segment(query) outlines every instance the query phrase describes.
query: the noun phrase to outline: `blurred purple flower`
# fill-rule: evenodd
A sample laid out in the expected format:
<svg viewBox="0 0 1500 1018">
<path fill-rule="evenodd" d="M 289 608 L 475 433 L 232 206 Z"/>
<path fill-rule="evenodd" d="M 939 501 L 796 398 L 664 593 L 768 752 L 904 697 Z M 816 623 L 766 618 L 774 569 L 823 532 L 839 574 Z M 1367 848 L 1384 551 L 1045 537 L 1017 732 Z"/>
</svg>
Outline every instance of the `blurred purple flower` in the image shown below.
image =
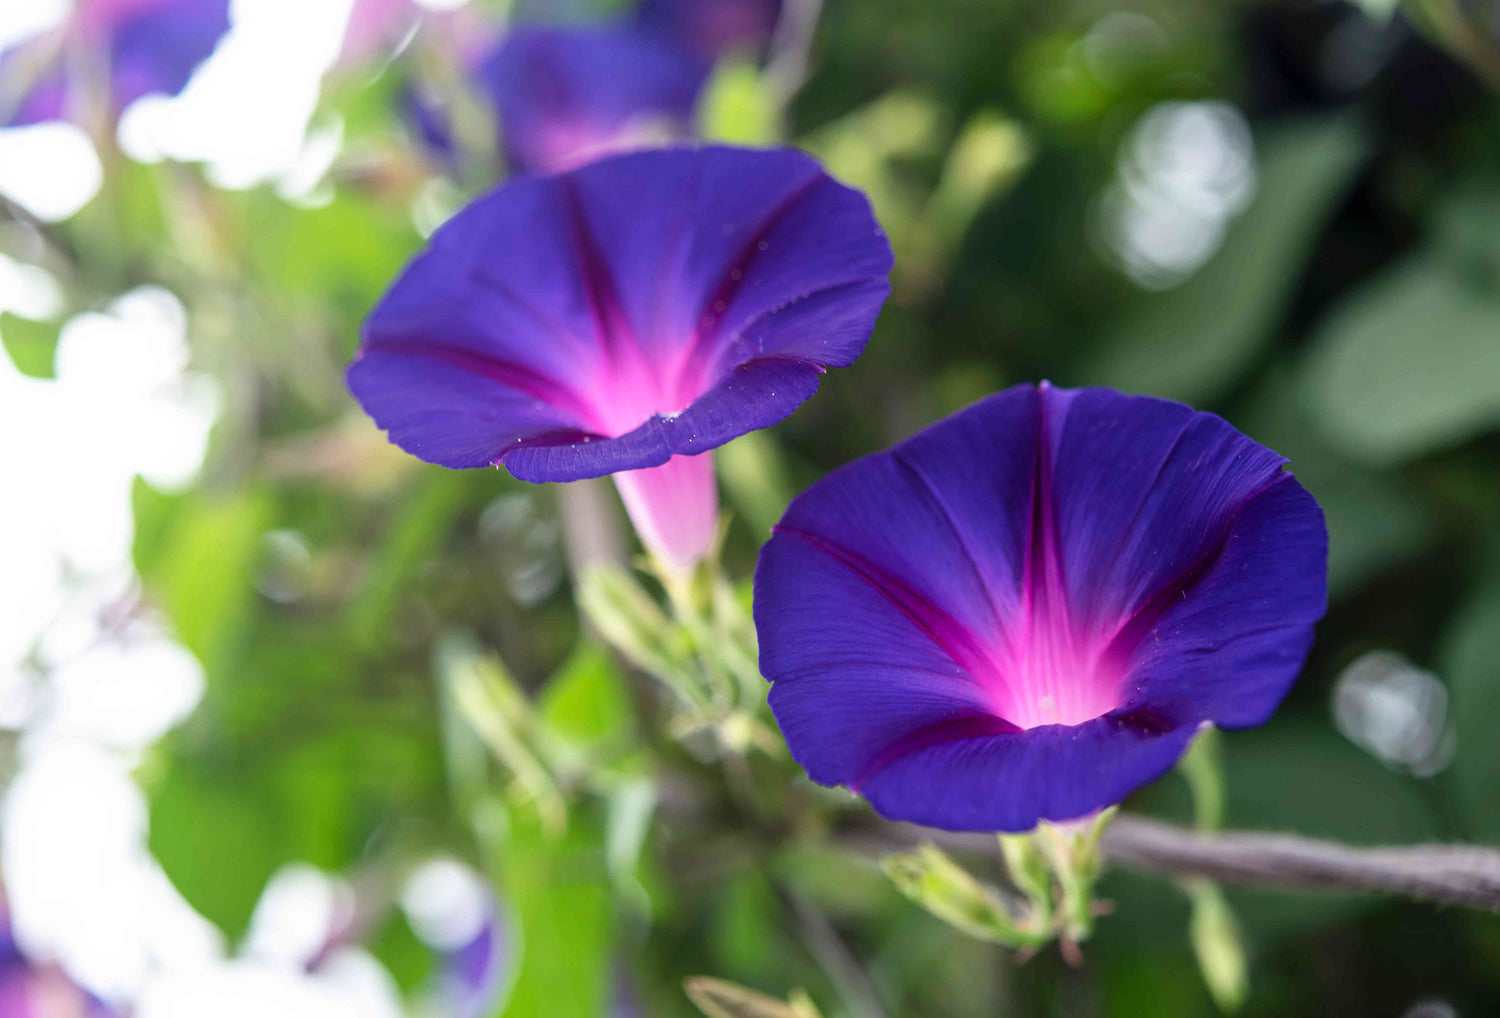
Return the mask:
<svg viewBox="0 0 1500 1018">
<path fill-rule="evenodd" d="M 780 421 L 815 391 L 825 368 L 851 364 L 862 350 L 889 289 L 890 248 L 862 195 L 833 181 L 810 157 L 792 150 L 758 151 L 713 147 L 661 150 L 614 157 L 557 176 L 513 180 L 470 205 L 439 231 L 367 320 L 361 352 L 348 371 L 348 384 L 365 409 L 399 446 L 426 461 L 455 468 L 505 464 L 519 479 L 541 483 L 614 474 L 641 537 L 669 561 L 684 567 L 704 553 L 713 535 L 717 506 L 711 457 L 699 455 L 739 435 Z"/>
<path fill-rule="evenodd" d="M 511 32 L 475 70 L 475 81 L 495 106 L 505 153 L 513 172 L 548 173 L 572 168 L 590 159 L 685 136 L 690 128 L 694 105 L 706 75 L 707 66 L 670 37 L 627 25 L 582 27 L 520 27 Z"/>
<path fill-rule="evenodd" d="M 0 1018 L 114 1018 L 119 1013 L 81 988 L 56 967 L 35 965 L 24 956 L 15 942 L 7 910 L 0 903 Z"/>
<path fill-rule="evenodd" d="M 486 1018 L 493 1013 L 511 955 L 510 938 L 502 917 L 497 912 L 492 914 L 478 932 L 468 943 L 446 954 L 442 960 L 439 993 L 445 1007 L 444 1013 L 455 1018 Z"/>
<path fill-rule="evenodd" d="M 150 93 L 178 94 L 187 83 L 198 65 L 209 56 L 229 26 L 229 0 L 79 0 L 73 15 L 58 29 L 0 54 L 0 83 L 9 84 L 17 77 L 25 76 L 19 96 L 0 98 L 0 125 L 21 126 L 46 120 L 77 118 L 88 109 L 85 90 L 65 66 L 70 50 L 81 49 L 93 66 L 108 66 L 108 111 L 112 118 L 137 99 Z"/>
<path fill-rule="evenodd" d="M 954 830 L 1027 830 L 1043 819 L 1070 820 L 1115 803 L 1172 766 L 1203 722 L 1238 729 L 1267 721 L 1299 672 L 1326 601 L 1326 535 L 1321 510 L 1275 455 L 1214 416 L 1175 403 L 1103 390 L 1059 390 L 1044 384 L 1000 392 L 884 453 L 852 463 L 815 484 L 793 502 L 761 556 L 755 583 L 755 613 L 770 702 L 793 754 L 816 782 L 855 789 L 885 817 Z"/>
<path fill-rule="evenodd" d="M 782 0 L 643 0 L 639 13 L 639 22 L 648 28 L 669 33 L 682 40 L 702 56 L 712 59 L 729 50 L 762 47 L 768 43 L 780 17 L 783 4 Z"/>
<path fill-rule="evenodd" d="M 455 136 L 453 120 L 445 105 L 429 96 L 421 82 L 407 79 L 400 87 L 396 96 L 397 109 L 412 134 L 421 147 L 438 165 L 451 172 L 460 168 L 460 152 Z"/>
</svg>

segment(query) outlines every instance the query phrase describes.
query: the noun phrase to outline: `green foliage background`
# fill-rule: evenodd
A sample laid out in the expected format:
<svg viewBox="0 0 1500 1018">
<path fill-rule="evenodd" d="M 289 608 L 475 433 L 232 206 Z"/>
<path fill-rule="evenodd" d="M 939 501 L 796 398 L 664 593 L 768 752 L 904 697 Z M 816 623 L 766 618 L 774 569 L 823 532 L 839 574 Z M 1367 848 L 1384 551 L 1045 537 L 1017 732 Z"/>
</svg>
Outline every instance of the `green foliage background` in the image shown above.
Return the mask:
<svg viewBox="0 0 1500 1018">
<path fill-rule="evenodd" d="M 1303 679 L 1271 725 L 1227 736 L 1228 823 L 1369 843 L 1500 839 L 1500 765 L 1492 732 L 1500 707 L 1500 98 L 1398 16 L 1387 26 L 1344 4 L 1143 0 L 1131 8 L 1161 26 L 1163 42 L 1102 79 L 1087 61 L 1087 34 L 1118 7 L 1086 0 L 829 0 L 807 80 L 781 124 L 750 67 L 722 73 L 707 115 L 710 134 L 756 140 L 783 132 L 871 193 L 899 251 L 895 293 L 865 354 L 784 424 L 720 454 L 732 522 L 726 567 L 742 578 L 786 497 L 833 467 L 886 445 L 997 387 L 1022 381 L 1110 385 L 1194 402 L 1283 453 L 1329 514 L 1333 601 Z M 693 1014 L 680 982 L 706 972 L 782 996 L 801 986 L 827 1015 L 1028 1015 L 1213 1015 L 1187 939 L 1188 900 L 1173 885 L 1111 872 L 1102 891 L 1117 903 L 1076 971 L 1049 951 L 1028 962 L 957 934 L 896 894 L 861 841 L 864 807 L 809 785 L 787 761 L 751 755 L 748 802 L 726 772 L 663 734 L 660 692 L 590 641 L 573 606 L 555 493 L 492 471 L 449 473 L 391 450 L 341 387 L 362 317 L 421 240 L 410 211 L 429 170 L 395 111 L 396 66 L 381 78 L 329 88 L 324 104 L 345 116 L 349 139 L 326 206 L 297 208 L 268 191 L 215 192 L 193 167 L 114 164 L 109 194 L 49 234 L 48 262 L 81 310 L 142 282 L 162 281 L 189 305 L 196 366 L 218 377 L 228 398 L 201 484 L 173 495 L 137 481 L 135 560 L 149 596 L 208 670 L 208 694 L 196 713 L 155 748 L 139 775 L 151 798 L 150 846 L 188 901 L 232 936 L 242 932 L 266 878 L 293 859 L 344 872 L 374 871 L 442 848 L 492 873 L 524 942 L 504 1016 L 598 1015 L 627 998 L 652 1017 Z M 1445 999 L 1463 1016 L 1500 1012 L 1500 919 L 1409 904 L 1230 890 L 1252 953 L 1247 1015 L 1399 1015 L 1425 999 Z M 1259 187 L 1208 262 L 1179 285 L 1156 293 L 1138 288 L 1100 251 L 1096 215 L 1131 124 L 1159 101 L 1230 100 L 1253 128 Z M 1339 670 L 1370 649 L 1393 649 L 1439 674 L 1450 692 L 1457 751 L 1445 771 L 1424 779 L 1390 770 L 1334 730 L 1328 702 Z M 536 699 L 537 729 L 571 753 L 566 829 L 550 827 L 534 793 L 519 797 L 447 701 L 441 645 L 456 634 Z M 371 933 L 375 951 L 408 988 L 430 963 L 394 913 Z M 5 316 L 0 334 L 18 368 L 45 377 L 56 328 Z M 1185 820 L 1187 789 L 1170 776 L 1128 807 Z M 1356 42 L 1368 73 L 1356 82 L 1329 69 Z M 311 552 L 306 559 L 277 552 L 288 532 Z M 449 199 L 485 182 L 472 172 Z"/>
</svg>

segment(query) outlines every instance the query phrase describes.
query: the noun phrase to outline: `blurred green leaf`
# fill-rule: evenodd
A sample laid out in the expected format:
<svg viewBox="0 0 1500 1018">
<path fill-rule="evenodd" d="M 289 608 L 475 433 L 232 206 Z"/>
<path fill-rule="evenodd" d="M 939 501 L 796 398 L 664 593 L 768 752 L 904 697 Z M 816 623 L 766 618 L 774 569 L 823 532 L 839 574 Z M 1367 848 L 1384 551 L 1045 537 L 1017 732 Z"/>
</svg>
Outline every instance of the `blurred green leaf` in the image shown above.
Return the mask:
<svg viewBox="0 0 1500 1018">
<path fill-rule="evenodd" d="M 1372 20 L 1382 25 L 1388 24 L 1394 16 L 1401 3 L 1401 0 L 1355 0 L 1356 5 Z"/>
<path fill-rule="evenodd" d="M 1437 656 L 1439 674 L 1447 681 L 1451 699 L 1450 713 L 1458 746 L 1451 767 L 1452 778 L 1473 836 L 1492 842 L 1500 840 L 1500 753 L 1495 752 L 1493 731 L 1496 718 L 1500 718 L 1500 632 L 1500 583 L 1493 582 L 1470 597 L 1450 619 Z"/>
<path fill-rule="evenodd" d="M 699 104 L 699 134 L 706 140 L 751 146 L 775 144 L 782 136 L 781 118 L 774 97 L 767 88 L 759 68 L 752 62 L 740 60 L 723 60 L 718 64 L 706 87 Z"/>
<path fill-rule="evenodd" d="M 1363 845 L 1397 844 L 1432 840 L 1439 832 L 1426 784 L 1411 776 L 1393 772 L 1337 733 L 1330 723 L 1290 718 L 1260 729 L 1224 733 L 1229 794 L 1226 826 L 1275 831 L 1279 830 Z"/>
<path fill-rule="evenodd" d="M 423 472 L 419 486 L 410 494 L 385 532 L 371 563 L 362 587 L 347 614 L 354 640 L 364 647 L 379 647 L 392 636 L 391 619 L 410 592 L 411 581 L 421 567 L 444 543 L 458 514 L 463 508 L 469 490 L 466 477 L 459 471 L 428 470 Z"/>
<path fill-rule="evenodd" d="M 786 974 L 779 946 L 787 934 L 782 921 L 783 909 L 772 884 L 757 866 L 738 866 L 735 873 L 726 880 L 718 895 L 711 914 L 709 930 L 709 946 L 715 970 L 739 978 L 770 978 Z"/>
<path fill-rule="evenodd" d="M 539 694 L 537 707 L 540 718 L 552 732 L 580 747 L 597 748 L 629 738 L 635 726 L 634 708 L 628 688 L 605 648 L 589 640 L 580 646 Z"/>
<path fill-rule="evenodd" d="M 243 224 L 263 276 L 280 291 L 338 303 L 355 315 L 371 308 L 422 241 L 413 224 L 401 215 L 349 190 L 319 209 L 292 209 L 270 197 L 248 203 Z M 352 347 L 355 337 L 347 339 Z"/>
<path fill-rule="evenodd" d="M 604 1014 L 609 992 L 613 942 L 609 886 L 602 836 L 597 822 L 581 814 L 563 835 L 549 835 L 530 809 L 512 810 L 509 832 L 498 852 L 497 865 L 506 901 L 519 928 L 519 956 L 516 980 L 502 1015 L 506 1018 L 553 1018 L 564 1015 L 594 1016 Z"/>
<path fill-rule="evenodd" d="M 0 316 L 0 340 L 18 372 L 33 378 L 48 379 L 55 377 L 54 357 L 61 326 L 57 323 L 33 321 L 4 311 Z"/>
<path fill-rule="evenodd" d="M 778 443 L 764 431 L 751 431 L 716 451 L 715 456 L 719 475 L 734 507 L 743 516 L 760 541 L 767 538 L 773 525 L 781 518 L 792 496 L 783 452 Z"/>
<path fill-rule="evenodd" d="M 1327 441 L 1313 423 L 1313 412 L 1300 397 L 1293 373 L 1278 365 L 1268 374 L 1242 414 L 1236 415 L 1236 423 L 1250 436 L 1287 457 L 1298 481 L 1315 497 L 1324 511 L 1329 533 L 1329 583 L 1335 595 L 1413 556 L 1427 544 L 1435 529 L 1430 514 L 1403 477 L 1356 463 Z"/>
<path fill-rule="evenodd" d="M 1238 1011 L 1243 1005 L 1249 992 L 1249 973 L 1245 947 L 1233 909 L 1218 886 L 1211 881 L 1199 878 L 1186 881 L 1184 887 L 1192 904 L 1192 916 L 1189 927 L 1189 937 L 1205 983 L 1219 1008 L 1226 1013 Z"/>
<path fill-rule="evenodd" d="M 1222 826 L 1225 803 L 1224 757 L 1221 734 L 1217 728 L 1205 725 L 1197 733 L 1188 751 L 1179 761 L 1178 770 L 1189 785 L 1194 803 L 1195 825 L 1200 831 L 1213 832 Z"/>
<path fill-rule="evenodd" d="M 1314 242 L 1367 155 L 1363 133 L 1347 118 L 1287 122 L 1267 131 L 1259 140 L 1259 177 L 1257 197 L 1230 229 L 1221 247 L 1197 273 L 1172 290 L 1142 298 L 1134 311 L 1125 314 L 1104 336 L 1085 377 L 1091 382 L 1200 404 L 1212 401 L 1234 383 L 1272 340 Z"/>
<path fill-rule="evenodd" d="M 1470 278 L 1461 261 L 1432 251 L 1414 256 L 1359 289 L 1329 316 L 1305 364 L 1303 396 L 1327 435 L 1349 451 L 1379 463 L 1415 457 L 1469 437 L 1500 422 L 1500 289 L 1491 281 Z"/>
<path fill-rule="evenodd" d="M 911 91 L 894 91 L 801 139 L 801 143 L 818 156 L 838 179 L 865 192 L 882 227 L 898 252 L 902 251 L 921 214 L 925 201 L 925 190 L 898 171 L 898 162 L 940 152 L 951 114 L 932 96 Z M 897 271 L 903 263 L 898 254 Z"/>
<path fill-rule="evenodd" d="M 417 937 L 408 924 L 402 909 L 393 909 L 370 943 L 371 952 L 390 974 L 402 991 L 409 994 L 419 989 L 432 977 L 435 966 L 432 950 Z"/>
<path fill-rule="evenodd" d="M 282 847 L 277 834 L 282 828 L 281 820 L 264 800 L 256 796 L 247 785 L 243 774 L 211 775 L 200 767 L 188 768 L 173 767 L 152 787 L 148 846 L 176 888 L 196 910 L 233 938 L 244 932 L 263 887 L 282 860 Z"/>
<path fill-rule="evenodd" d="M 926 211 L 929 223 L 943 244 L 950 248 L 955 247 L 984 203 L 1015 180 L 1029 164 L 1032 156 L 1032 142 L 1021 125 L 993 110 L 984 110 L 975 114 L 963 125 L 949 153 L 939 182 Z"/>
<path fill-rule="evenodd" d="M 229 663 L 244 636 L 257 596 L 253 585 L 261 538 L 270 521 L 270 500 L 250 490 L 219 499 L 202 495 L 175 501 L 153 498 L 147 485 L 136 484 L 134 503 L 163 514 L 146 524 L 134 555 L 148 592 L 168 616 L 179 639 L 200 658 L 211 679 Z"/>
</svg>

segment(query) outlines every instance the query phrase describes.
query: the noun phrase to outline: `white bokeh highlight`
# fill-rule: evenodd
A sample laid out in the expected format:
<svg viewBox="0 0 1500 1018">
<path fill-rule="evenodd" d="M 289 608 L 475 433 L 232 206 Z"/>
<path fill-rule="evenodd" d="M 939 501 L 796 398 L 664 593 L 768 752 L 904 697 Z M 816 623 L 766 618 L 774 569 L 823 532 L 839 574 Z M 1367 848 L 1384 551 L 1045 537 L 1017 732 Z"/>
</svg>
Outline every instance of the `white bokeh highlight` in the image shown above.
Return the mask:
<svg viewBox="0 0 1500 1018">
<path fill-rule="evenodd" d="M 342 130 L 309 136 L 308 130 L 317 108 L 322 78 L 338 58 L 352 0 L 239 0 L 231 7 L 231 29 L 177 97 L 147 96 L 131 105 L 121 117 L 117 136 L 122 149 L 134 159 L 150 163 L 167 159 L 205 164 L 207 175 L 218 186 L 237 190 L 273 181 L 283 193 L 295 196 L 312 192 L 337 153 Z"/>
<path fill-rule="evenodd" d="M 43 222 L 58 222 L 71 218 L 98 194 L 103 182 L 103 166 L 85 131 L 71 123 L 45 122 L 32 125 L 0 129 L 0 195 L 16 203 Z"/>
<path fill-rule="evenodd" d="M 1215 102 L 1161 102 L 1147 111 L 1134 126 L 1119 155 L 1116 183 L 1104 195 L 1100 208 L 1100 224 L 1105 248 L 1133 280 L 1150 289 L 1166 289 L 1186 279 L 1217 251 L 1228 227 L 1254 197 L 1257 177 L 1253 141 L 1245 117 L 1229 103 Z"/>
<path fill-rule="evenodd" d="M 1336 680 L 1332 703 L 1334 723 L 1342 734 L 1391 768 L 1421 777 L 1429 777 L 1443 770 L 1454 756 L 1455 738 L 1448 720 L 1448 691 L 1437 675 L 1420 668 L 1398 653 L 1383 650 L 1366 653 L 1347 666 Z"/>
<path fill-rule="evenodd" d="M 168 488 L 188 483 L 200 469 L 219 402 L 211 383 L 188 369 L 187 316 L 178 299 L 161 288 L 133 289 L 101 311 L 76 315 L 62 325 L 52 380 L 26 377 L 0 356 L 0 428 L 17 439 L 0 444 L 0 470 L 24 497 L 0 501 L 0 615 L 0 724 L 19 730 L 21 769 L 6 793 L 0 827 L 0 866 L 18 940 L 31 959 L 58 962 L 71 977 L 112 1002 L 127 1002 L 165 972 L 202 967 L 223 953 L 220 935 L 182 900 L 146 849 L 146 802 L 130 775 L 146 748 L 191 711 L 203 693 L 201 664 L 149 614 L 135 610 L 130 490 L 137 474 Z M 55 282 L 26 266 L 0 265 L 0 296 L 8 306 L 50 318 L 61 308 Z"/>
<path fill-rule="evenodd" d="M 493 898 L 485 880 L 469 866 L 452 859 L 438 858 L 422 864 L 409 877 L 401 893 L 400 905 L 414 934 L 425 944 L 441 952 L 457 951 L 472 942 L 494 918 Z"/>
</svg>

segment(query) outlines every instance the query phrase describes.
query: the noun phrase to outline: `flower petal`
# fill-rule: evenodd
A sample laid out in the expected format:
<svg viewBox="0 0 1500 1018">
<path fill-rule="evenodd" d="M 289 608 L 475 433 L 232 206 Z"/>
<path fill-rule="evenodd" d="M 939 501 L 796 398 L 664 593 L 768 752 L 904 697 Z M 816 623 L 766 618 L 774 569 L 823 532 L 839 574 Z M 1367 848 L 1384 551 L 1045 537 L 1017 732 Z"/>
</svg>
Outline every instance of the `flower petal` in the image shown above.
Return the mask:
<svg viewBox="0 0 1500 1018">
<path fill-rule="evenodd" d="M 678 136 L 685 132 L 708 65 L 666 37 L 626 25 L 599 27 L 525 27 L 512 31 L 475 71 L 478 84 L 494 100 L 508 160 L 515 171 L 545 173 L 571 168 L 591 158 L 650 141 L 652 132 Z"/>
<path fill-rule="evenodd" d="M 1015 734 L 929 734 L 934 741 L 924 745 L 920 735 L 913 739 L 913 749 L 891 759 L 865 779 L 859 790 L 882 816 L 952 830 L 989 831 L 1026 831 L 1044 819 L 1058 821 L 1078 818 L 1121 801 L 1133 790 L 1165 774 L 1183 753 L 1196 730 L 1195 726 L 1160 727 L 1119 711 L 1076 726 L 1048 725 Z"/>
<path fill-rule="evenodd" d="M 710 58 L 737 47 L 761 46 L 769 40 L 781 14 L 782 0 L 644 0 L 637 15 L 642 24 L 657 30 L 671 32 Z"/>
<path fill-rule="evenodd" d="M 360 356 L 347 371 L 347 383 L 375 422 L 395 436 L 403 449 L 425 461 L 455 468 L 474 468 L 495 464 L 520 442 L 555 436 L 569 426 L 567 418 L 554 406 L 476 370 L 411 352 L 393 352 L 377 349 Z"/>
<path fill-rule="evenodd" d="M 738 436 L 779 422 L 816 391 L 821 375 L 821 367 L 800 361 L 765 357 L 739 366 L 714 388 L 676 417 L 654 416 L 633 431 L 615 438 L 606 438 L 562 430 L 513 445 L 498 458 L 519 479 L 536 483 L 567 481 L 660 465 L 674 455 L 697 455 L 724 444 Z"/>
<path fill-rule="evenodd" d="M 62 39 L 82 41 L 110 70 L 110 107 L 116 115 L 141 96 L 156 93 L 175 95 L 185 87 L 195 70 L 212 52 L 229 27 L 229 0 L 138 0 L 128 3 L 82 3 L 61 35 L 50 32 L 31 43 L 0 53 L 0 83 L 18 67 L 31 76 L 22 95 L 7 103 L 0 122 L 7 126 L 25 126 L 43 121 L 67 118 L 79 114 L 78 88 L 64 66 L 69 47 Z"/>
<path fill-rule="evenodd" d="M 695 455 L 782 419 L 815 390 L 823 368 L 851 363 L 862 349 L 889 289 L 890 250 L 863 197 L 831 180 L 811 158 L 796 152 L 708 148 L 664 150 L 614 157 L 566 174 L 510 182 L 473 204 L 441 229 L 368 319 L 361 357 L 349 373 L 349 387 L 399 446 L 444 466 L 470 466 L 485 452 L 527 481 L 562 481 L 660 465 L 673 455 Z M 405 365 L 424 359 L 446 367 L 411 373 L 408 406 L 395 407 Z M 369 383 L 384 386 L 375 406 L 363 389 Z"/>
<path fill-rule="evenodd" d="M 1236 514 L 1247 501 L 1282 476 L 1284 458 L 1246 438 L 1221 419 L 1176 403 L 1092 388 L 1059 395 L 1057 390 L 1045 391 L 1057 425 L 1052 484 L 1057 515 L 1058 553 L 1073 621 L 1096 630 L 1114 630 L 1160 592 L 1196 567 L 1219 547 Z M 1068 400 L 1064 412 L 1054 413 L 1064 397 Z"/>
<path fill-rule="evenodd" d="M 1223 727 L 1240 728 L 1264 723 L 1293 684 L 1313 640 L 1313 625 L 1326 610 L 1327 533 L 1321 511 L 1310 494 L 1287 473 L 1283 474 L 1239 511 L 1213 564 L 1189 588 L 1168 598 L 1169 606 L 1139 637 L 1126 672 L 1135 688 L 1129 702 L 1152 703 L 1157 710 L 1183 720 L 1208 719 Z"/>
<path fill-rule="evenodd" d="M 837 470 L 794 500 L 763 553 L 756 581 L 756 618 L 772 706 L 794 755 L 817 781 L 856 788 L 887 816 L 958 829 L 1025 829 L 1039 818 L 1068 819 L 1110 804 L 1169 767 L 1202 721 L 1240 727 L 1265 721 L 1301 667 L 1325 602 L 1326 538 L 1320 509 L 1274 455 L 1217 418 L 1176 404 L 1101 390 L 1059 391 L 1045 385 L 998 393 L 892 449 Z"/>
<path fill-rule="evenodd" d="M 675 456 L 659 467 L 615 473 L 614 479 L 628 514 L 643 544 L 679 571 L 686 572 L 711 550 L 718 526 L 718 497 L 712 457 L 706 454 L 697 456 Z"/>
<path fill-rule="evenodd" d="M 756 572 L 755 619 L 762 637 L 761 669 L 775 680 L 770 693 L 771 704 L 795 759 L 821 784 L 854 784 L 880 753 L 912 730 L 988 715 L 985 691 L 960 669 L 914 617 L 885 595 L 877 585 L 805 541 L 779 535 L 763 549 Z"/>
<path fill-rule="evenodd" d="M 120 20 L 111 44 L 111 69 L 115 110 L 120 110 L 142 96 L 155 93 L 175 95 L 185 87 L 195 70 L 214 50 L 219 40 L 230 28 L 229 0 L 161 0 Z"/>
</svg>

